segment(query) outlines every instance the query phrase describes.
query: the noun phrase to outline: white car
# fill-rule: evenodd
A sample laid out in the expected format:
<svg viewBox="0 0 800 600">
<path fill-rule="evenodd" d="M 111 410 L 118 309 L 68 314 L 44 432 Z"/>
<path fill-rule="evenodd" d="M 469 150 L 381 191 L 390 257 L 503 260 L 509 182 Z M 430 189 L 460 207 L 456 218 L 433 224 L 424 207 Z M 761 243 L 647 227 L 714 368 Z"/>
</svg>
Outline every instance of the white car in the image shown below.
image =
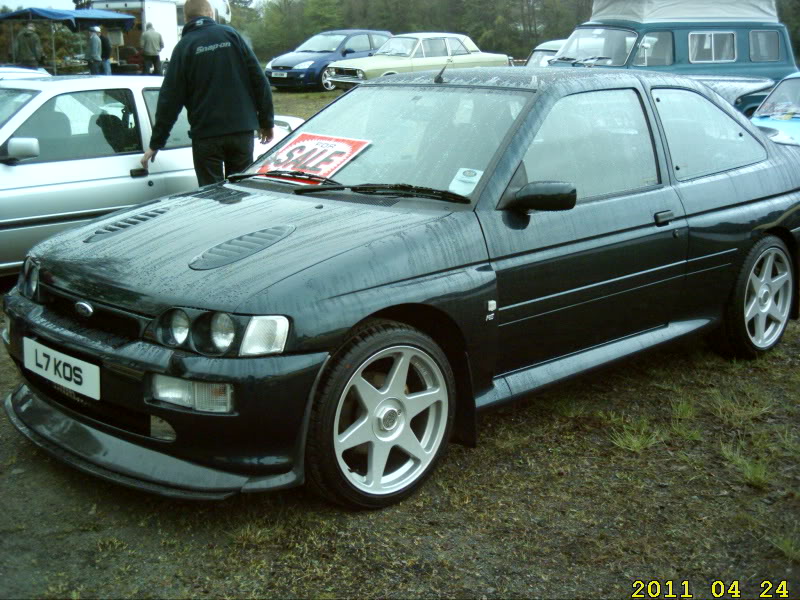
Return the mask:
<svg viewBox="0 0 800 600">
<path fill-rule="evenodd" d="M 150 138 L 162 78 L 145 76 L 69 76 L 0 81 L 0 276 L 17 272 L 27 250 L 36 243 L 60 231 L 113 211 L 166 195 L 194 189 L 198 186 L 193 166 L 189 126 L 185 110 L 179 116 L 166 145 L 148 169 L 142 169 L 140 161 Z M 254 159 L 301 124 L 303 119 L 277 116 L 274 140 L 269 145 L 255 144 Z"/>
<path fill-rule="evenodd" d="M 23 79 L 45 77 L 52 77 L 45 69 L 41 68 L 36 69 L 8 66 L 2 65 L 4 66 L 0 66 L 0 80 L 9 79 Z"/>
</svg>

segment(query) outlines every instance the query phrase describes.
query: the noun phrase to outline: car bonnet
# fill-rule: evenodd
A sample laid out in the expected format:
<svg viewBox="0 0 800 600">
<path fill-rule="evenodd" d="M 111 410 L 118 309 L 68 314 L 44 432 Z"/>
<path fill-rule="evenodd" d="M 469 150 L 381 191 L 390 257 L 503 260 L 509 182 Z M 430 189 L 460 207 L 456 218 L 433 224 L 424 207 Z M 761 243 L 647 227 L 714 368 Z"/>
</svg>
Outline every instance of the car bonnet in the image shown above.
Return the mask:
<svg viewBox="0 0 800 600">
<path fill-rule="evenodd" d="M 188 306 L 232 312 L 253 295 L 294 274 L 354 248 L 444 216 L 447 210 L 416 210 L 387 206 L 395 200 L 381 196 L 366 200 L 367 204 L 253 191 L 244 187 L 225 186 L 169 198 L 115 214 L 51 238 L 36 246 L 32 253 L 41 263 L 42 282 L 84 297 L 143 314 L 155 315 L 168 306 Z"/>
</svg>

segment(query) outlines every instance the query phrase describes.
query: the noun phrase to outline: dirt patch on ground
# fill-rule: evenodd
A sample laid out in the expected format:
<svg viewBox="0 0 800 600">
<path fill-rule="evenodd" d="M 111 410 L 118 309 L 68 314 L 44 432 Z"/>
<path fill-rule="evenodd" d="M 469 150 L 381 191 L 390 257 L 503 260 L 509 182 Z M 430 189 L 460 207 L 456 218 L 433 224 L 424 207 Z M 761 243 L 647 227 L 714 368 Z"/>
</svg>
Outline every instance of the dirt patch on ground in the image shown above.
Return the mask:
<svg viewBox="0 0 800 600">
<path fill-rule="evenodd" d="M 17 433 L 4 415 L 0 416 L 0 597 L 364 596 L 369 597 L 443 596 L 631 597 L 636 580 L 658 581 L 663 598 L 670 580 L 678 597 L 687 585 L 695 598 L 711 596 L 737 582 L 742 598 L 757 597 L 770 581 L 773 595 L 784 580 L 791 599 L 800 596 L 800 405 L 800 328 L 794 324 L 781 347 L 764 360 L 742 363 L 722 360 L 697 340 L 632 360 L 483 417 L 477 450 L 454 446 L 436 474 L 419 494 L 397 507 L 379 512 L 355 513 L 335 509 L 300 489 L 206 504 L 168 500 L 102 482 L 63 465 L 40 452 Z M 0 359 L 0 392 L 5 397 L 19 379 L 5 352 Z"/>
</svg>

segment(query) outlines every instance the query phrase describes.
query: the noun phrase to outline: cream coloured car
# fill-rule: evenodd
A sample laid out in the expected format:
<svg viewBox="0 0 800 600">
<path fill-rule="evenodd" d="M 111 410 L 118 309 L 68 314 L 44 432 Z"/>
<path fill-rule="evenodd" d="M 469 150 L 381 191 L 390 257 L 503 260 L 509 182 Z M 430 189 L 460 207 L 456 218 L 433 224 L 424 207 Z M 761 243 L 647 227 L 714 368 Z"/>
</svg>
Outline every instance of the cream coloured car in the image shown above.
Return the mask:
<svg viewBox="0 0 800 600">
<path fill-rule="evenodd" d="M 325 73 L 326 77 L 339 88 L 347 89 L 367 79 L 407 72 L 440 69 L 448 64 L 454 68 L 473 67 L 493 67 L 509 65 L 508 55 L 482 52 L 467 35 L 448 33 L 407 33 L 391 37 L 373 56 L 332 62 Z"/>
</svg>

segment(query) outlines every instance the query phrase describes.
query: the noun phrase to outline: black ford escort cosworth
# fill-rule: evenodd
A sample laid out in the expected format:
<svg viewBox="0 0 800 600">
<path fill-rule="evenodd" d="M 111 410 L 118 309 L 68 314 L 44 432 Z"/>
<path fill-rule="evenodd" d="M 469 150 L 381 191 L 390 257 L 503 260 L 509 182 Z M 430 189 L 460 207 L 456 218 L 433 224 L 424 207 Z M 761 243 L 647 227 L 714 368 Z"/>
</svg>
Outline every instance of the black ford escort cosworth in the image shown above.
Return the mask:
<svg viewBox="0 0 800 600">
<path fill-rule="evenodd" d="M 355 507 L 382 507 L 405 498 L 424 482 L 451 439 L 473 445 L 477 412 L 612 361 L 690 334 L 710 332 L 729 355 L 753 358 L 777 345 L 790 319 L 797 317 L 796 278 L 800 232 L 800 154 L 797 147 L 772 142 L 722 99 L 698 82 L 665 75 L 550 69 L 464 69 L 399 76 L 362 84 L 312 118 L 246 171 L 221 184 L 129 209 L 51 238 L 30 250 L 16 288 L 5 297 L 5 343 L 24 381 L 4 402 L 10 419 L 31 441 L 76 467 L 119 483 L 170 496 L 204 498 L 296 486 L 306 481 L 332 501 Z"/>
</svg>

